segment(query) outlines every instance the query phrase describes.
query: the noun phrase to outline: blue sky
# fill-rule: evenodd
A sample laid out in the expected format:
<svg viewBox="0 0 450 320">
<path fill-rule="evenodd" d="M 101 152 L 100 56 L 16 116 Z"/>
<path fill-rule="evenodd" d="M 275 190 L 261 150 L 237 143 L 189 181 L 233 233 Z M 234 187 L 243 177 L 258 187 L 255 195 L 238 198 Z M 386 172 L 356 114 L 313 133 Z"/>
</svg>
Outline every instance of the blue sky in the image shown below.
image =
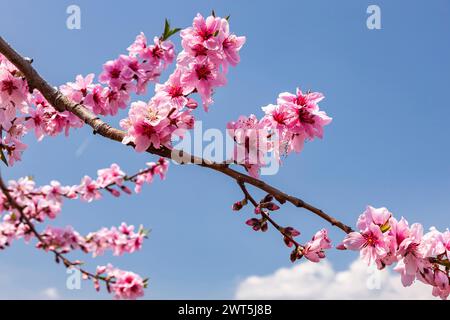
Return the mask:
<svg viewBox="0 0 450 320">
<path fill-rule="evenodd" d="M 326 98 L 321 105 L 334 120 L 326 129 L 324 140 L 308 143 L 302 154 L 288 157 L 277 176 L 264 177 L 268 182 L 302 198 L 352 225 L 367 204 L 386 206 L 399 217 L 404 216 L 411 222 L 421 221 L 426 227 L 448 228 L 450 207 L 450 151 L 448 147 L 450 107 L 446 93 L 450 84 L 450 3 L 444 0 L 411 2 L 407 1 L 169 1 L 9 1 L 3 0 L 0 27 L 3 37 L 24 55 L 34 58 L 34 66 L 54 86 L 74 79 L 77 74 L 99 73 L 104 62 L 121 54 L 141 30 L 149 37 L 162 33 L 164 17 L 170 18 L 173 26 L 188 27 L 196 13 L 208 14 L 214 8 L 218 15 L 231 15 L 231 27 L 234 32 L 248 38 L 241 54 L 241 64 L 228 74 L 229 84 L 215 93 L 215 103 L 208 114 L 197 113 L 205 128 L 224 128 L 226 123 L 242 114 L 261 114 L 260 107 L 274 102 L 279 92 L 294 91 L 297 86 L 323 92 Z M 242 197 L 234 182 L 224 176 L 193 166 L 171 166 L 167 179 L 145 188 L 142 194 L 118 199 L 108 198 L 93 204 L 66 202 L 62 215 L 53 223 L 61 226 L 72 224 L 82 233 L 125 221 L 149 227 L 153 231 L 141 252 L 119 258 L 107 256 L 96 259 L 85 258 L 92 267 L 109 261 L 121 268 L 133 270 L 151 278 L 146 298 L 231 298 L 241 280 L 251 275 L 263 275 L 290 265 L 289 250 L 284 247 L 278 234 L 272 231 L 264 234 L 252 232 L 243 222 L 251 216 L 250 209 L 234 214 L 229 206 Z M 66 184 L 76 184 L 84 174 L 95 175 L 96 170 L 115 162 L 131 173 L 153 158 L 93 135 L 87 127 L 72 133 L 70 137 L 46 138 L 41 144 L 28 137 L 29 149 L 16 167 L 1 170 L 9 179 L 31 174 L 43 185 L 54 178 Z M 55 288 L 63 298 L 107 298 L 105 294 L 98 296 L 87 282 L 81 290 L 69 291 L 65 288 L 66 274 L 64 268 L 55 264 L 51 256 L 19 242 L 0 254 L 0 285 L 3 297 L 34 297 L 47 288 Z M 302 233 L 301 241 L 308 240 L 315 231 L 327 225 L 308 212 L 286 205 L 276 216 L 280 224 L 296 226 Z M 67 30 L 66 25 L 66 9 L 72 3 L 81 7 L 82 30 Z M 380 5 L 382 15 L 382 30 L 368 30 L 366 8 L 371 4 Z M 330 251 L 329 260 L 337 270 L 344 270 L 355 257 L 355 253 Z M 331 236 L 336 244 L 344 235 L 338 230 L 331 230 Z M 109 121 L 115 125 L 124 115 L 123 111 L 118 117 Z M 179 36 L 174 39 L 179 50 Z"/>
</svg>

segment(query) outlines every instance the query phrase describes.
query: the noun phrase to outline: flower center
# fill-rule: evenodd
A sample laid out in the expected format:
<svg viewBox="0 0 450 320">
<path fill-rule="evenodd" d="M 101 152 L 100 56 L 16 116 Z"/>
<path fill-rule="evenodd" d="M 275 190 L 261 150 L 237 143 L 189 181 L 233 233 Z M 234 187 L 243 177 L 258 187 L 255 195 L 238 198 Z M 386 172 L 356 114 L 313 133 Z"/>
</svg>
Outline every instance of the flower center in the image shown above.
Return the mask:
<svg viewBox="0 0 450 320">
<path fill-rule="evenodd" d="M 13 84 L 15 83 L 11 80 L 6 80 L 2 81 L 2 86 L 1 90 L 4 91 L 8 92 L 9 95 L 12 95 L 13 91 L 17 89 L 19 89 Z"/>
<path fill-rule="evenodd" d="M 272 116 L 275 121 L 280 124 L 285 124 L 285 118 L 283 114 L 281 113 L 275 112 Z"/>
<path fill-rule="evenodd" d="M 366 239 L 367 246 L 368 245 L 373 247 L 374 245 L 375 247 L 376 239 L 373 235 L 374 234 L 370 234 L 365 237 Z"/>
<path fill-rule="evenodd" d="M 303 108 L 298 109 L 298 117 L 300 122 L 302 123 L 311 124 L 315 124 L 314 115 L 310 113 L 307 109 L 302 107 Z"/>
<path fill-rule="evenodd" d="M 207 65 L 204 64 L 199 66 L 196 69 L 196 73 L 199 80 L 208 80 L 208 78 L 211 74 L 211 70 L 209 69 Z"/>
<path fill-rule="evenodd" d="M 163 50 L 158 46 L 155 46 L 152 50 L 151 52 L 153 57 L 156 58 L 161 58 L 163 54 Z"/>
<path fill-rule="evenodd" d="M 183 93 L 183 88 L 179 86 L 170 86 L 168 90 L 169 95 L 173 98 L 175 98 L 179 97 L 184 96 Z"/>
<path fill-rule="evenodd" d="M 111 70 L 110 74 L 111 78 L 116 79 L 120 77 L 121 70 L 117 68 L 115 68 Z"/>
<path fill-rule="evenodd" d="M 199 56 L 206 56 L 207 52 L 208 49 L 206 48 L 201 44 L 197 44 L 193 46 L 192 49 L 194 52 L 196 57 Z"/>
</svg>

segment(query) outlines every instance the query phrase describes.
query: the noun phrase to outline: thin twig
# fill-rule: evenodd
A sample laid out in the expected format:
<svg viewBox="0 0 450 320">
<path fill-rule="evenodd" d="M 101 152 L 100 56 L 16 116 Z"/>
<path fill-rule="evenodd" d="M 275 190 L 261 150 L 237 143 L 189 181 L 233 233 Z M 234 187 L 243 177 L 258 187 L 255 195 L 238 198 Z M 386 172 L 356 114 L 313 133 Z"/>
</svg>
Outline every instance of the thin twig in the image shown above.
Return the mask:
<svg viewBox="0 0 450 320">
<path fill-rule="evenodd" d="M 264 209 L 261 209 L 261 214 L 265 220 L 266 220 L 279 232 L 291 242 L 295 245 L 296 248 L 301 247 L 301 245 L 289 235 L 285 232 L 285 228 L 282 227 L 271 218 L 268 213 L 265 212 Z M 247 189 L 244 182 L 242 181 L 237 181 L 238 184 L 244 194 L 246 200 L 251 202 L 255 208 L 259 206 L 257 202 L 251 195 Z"/>
</svg>

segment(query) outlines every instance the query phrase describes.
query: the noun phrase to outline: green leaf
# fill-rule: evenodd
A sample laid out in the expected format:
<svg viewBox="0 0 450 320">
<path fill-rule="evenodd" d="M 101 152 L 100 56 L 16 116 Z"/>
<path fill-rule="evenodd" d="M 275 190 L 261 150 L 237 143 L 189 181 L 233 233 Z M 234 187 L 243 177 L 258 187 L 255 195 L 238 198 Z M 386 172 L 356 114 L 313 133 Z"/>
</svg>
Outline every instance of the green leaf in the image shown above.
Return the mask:
<svg viewBox="0 0 450 320">
<path fill-rule="evenodd" d="M 163 38 L 166 38 L 167 35 L 170 31 L 170 24 L 167 18 L 165 20 L 165 25 L 163 34 Z"/>
<path fill-rule="evenodd" d="M 165 22 L 164 31 L 161 37 L 161 40 L 164 41 L 166 40 L 173 35 L 181 30 L 181 28 L 177 28 L 171 29 L 169 20 L 167 19 L 165 19 Z"/>
<path fill-rule="evenodd" d="M 6 156 L 5 156 L 3 148 L 1 148 L 0 151 L 0 157 L 1 161 L 3 161 L 7 167 L 8 166 L 9 166 Z"/>
<path fill-rule="evenodd" d="M 182 29 L 180 28 L 176 28 L 171 30 L 170 31 L 167 38 L 168 38 L 173 35 L 180 31 Z"/>
<path fill-rule="evenodd" d="M 230 18 L 230 15 L 229 15 L 225 18 L 228 22 Z"/>
<path fill-rule="evenodd" d="M 216 12 L 215 14 L 214 8 L 211 13 L 212 16 L 215 17 L 216 17 Z"/>
</svg>

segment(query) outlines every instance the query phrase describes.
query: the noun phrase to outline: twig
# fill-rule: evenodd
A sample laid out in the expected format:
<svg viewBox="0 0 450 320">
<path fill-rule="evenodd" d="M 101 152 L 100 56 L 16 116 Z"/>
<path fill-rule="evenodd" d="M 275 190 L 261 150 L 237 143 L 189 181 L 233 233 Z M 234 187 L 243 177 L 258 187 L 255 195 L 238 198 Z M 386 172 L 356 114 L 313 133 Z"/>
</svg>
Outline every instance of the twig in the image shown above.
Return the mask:
<svg viewBox="0 0 450 320">
<path fill-rule="evenodd" d="M 301 245 L 289 235 L 285 232 L 285 228 L 282 227 L 271 218 L 268 213 L 265 212 L 264 209 L 261 209 L 261 214 L 265 220 L 266 220 L 273 226 L 285 237 L 291 242 L 295 245 L 296 248 L 301 247 Z M 251 195 L 247 189 L 244 182 L 242 181 L 236 181 L 243 192 L 246 200 L 250 201 L 253 205 L 255 208 L 259 206 L 257 202 Z"/>
</svg>

